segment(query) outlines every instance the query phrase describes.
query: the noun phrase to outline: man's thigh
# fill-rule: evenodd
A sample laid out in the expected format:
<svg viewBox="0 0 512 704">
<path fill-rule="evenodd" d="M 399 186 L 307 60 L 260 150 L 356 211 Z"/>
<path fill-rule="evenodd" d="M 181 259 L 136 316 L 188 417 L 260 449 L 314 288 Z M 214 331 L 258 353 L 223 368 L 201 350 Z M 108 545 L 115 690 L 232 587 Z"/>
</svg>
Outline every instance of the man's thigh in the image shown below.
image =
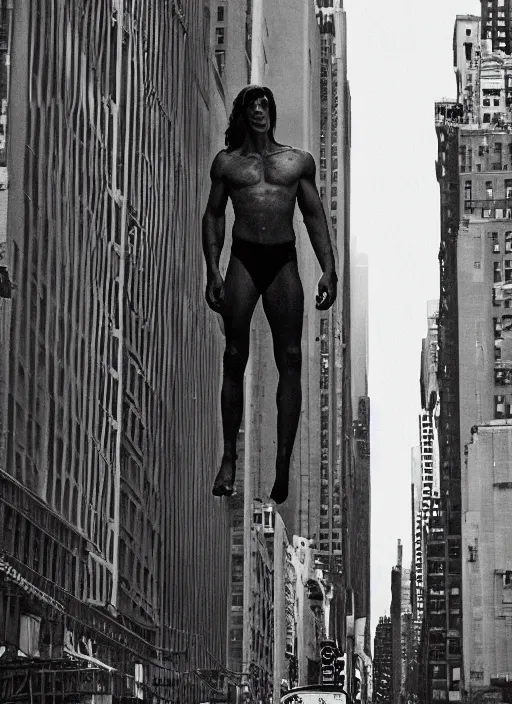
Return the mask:
<svg viewBox="0 0 512 704">
<path fill-rule="evenodd" d="M 225 290 L 225 297 L 222 315 L 224 321 L 226 336 L 228 338 L 248 336 L 252 317 L 259 295 L 250 275 L 242 262 L 235 257 L 231 257 L 226 274 L 224 286 Z"/>
<path fill-rule="evenodd" d="M 275 340 L 291 344 L 300 342 L 302 332 L 304 309 L 304 295 L 296 261 L 285 263 L 263 295 L 263 306 Z"/>
</svg>

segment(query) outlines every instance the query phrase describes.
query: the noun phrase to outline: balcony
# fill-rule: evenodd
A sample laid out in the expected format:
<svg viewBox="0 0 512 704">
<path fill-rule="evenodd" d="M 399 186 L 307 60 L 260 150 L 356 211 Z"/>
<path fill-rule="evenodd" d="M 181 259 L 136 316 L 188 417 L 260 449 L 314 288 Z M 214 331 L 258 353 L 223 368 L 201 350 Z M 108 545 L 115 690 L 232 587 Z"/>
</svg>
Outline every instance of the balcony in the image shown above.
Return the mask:
<svg viewBox="0 0 512 704">
<path fill-rule="evenodd" d="M 512 199 L 487 199 L 483 200 L 464 200 L 464 212 L 467 213 L 474 214 L 478 217 L 489 219 L 512 219 Z"/>
<path fill-rule="evenodd" d="M 453 100 L 445 100 L 435 103 L 435 122 L 436 126 L 439 126 L 447 124 L 463 124 L 464 114 L 463 105 Z"/>
</svg>

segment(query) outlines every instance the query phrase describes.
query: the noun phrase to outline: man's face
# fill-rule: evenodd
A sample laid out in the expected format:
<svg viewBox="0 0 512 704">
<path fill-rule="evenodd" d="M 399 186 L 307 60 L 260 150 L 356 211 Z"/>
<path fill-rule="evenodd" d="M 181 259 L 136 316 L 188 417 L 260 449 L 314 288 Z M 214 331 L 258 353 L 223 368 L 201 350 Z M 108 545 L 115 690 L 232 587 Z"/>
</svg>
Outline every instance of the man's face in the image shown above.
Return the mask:
<svg viewBox="0 0 512 704">
<path fill-rule="evenodd" d="M 270 127 L 269 100 L 264 95 L 249 101 L 246 108 L 246 118 L 249 126 L 255 133 L 267 133 Z"/>
</svg>

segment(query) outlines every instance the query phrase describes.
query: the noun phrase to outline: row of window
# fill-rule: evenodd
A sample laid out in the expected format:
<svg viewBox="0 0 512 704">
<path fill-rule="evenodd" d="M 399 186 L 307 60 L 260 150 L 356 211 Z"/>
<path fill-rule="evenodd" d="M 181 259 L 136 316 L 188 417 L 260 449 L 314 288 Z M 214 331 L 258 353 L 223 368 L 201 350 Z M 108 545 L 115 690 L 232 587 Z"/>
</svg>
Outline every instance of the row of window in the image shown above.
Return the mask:
<svg viewBox="0 0 512 704">
<path fill-rule="evenodd" d="M 492 250 L 494 254 L 499 254 L 501 250 L 501 246 L 500 237 L 498 232 L 492 231 L 494 232 L 487 232 L 487 238 L 491 241 Z M 512 231 L 506 231 L 504 234 L 504 249 L 505 253 L 512 253 Z"/>
<path fill-rule="evenodd" d="M 474 214 L 478 217 L 484 219 L 507 220 L 512 220 L 512 208 L 479 208 L 471 207 L 470 202 L 465 202 L 465 213 L 470 214 Z M 448 217 L 450 213 L 448 209 Z"/>
<path fill-rule="evenodd" d="M 496 196 L 496 192 L 493 181 L 489 180 L 485 182 L 485 200 L 494 200 Z M 464 187 L 464 201 L 473 201 L 473 189 L 471 180 L 466 180 Z M 512 179 L 504 179 L 504 199 L 512 199 Z"/>
</svg>

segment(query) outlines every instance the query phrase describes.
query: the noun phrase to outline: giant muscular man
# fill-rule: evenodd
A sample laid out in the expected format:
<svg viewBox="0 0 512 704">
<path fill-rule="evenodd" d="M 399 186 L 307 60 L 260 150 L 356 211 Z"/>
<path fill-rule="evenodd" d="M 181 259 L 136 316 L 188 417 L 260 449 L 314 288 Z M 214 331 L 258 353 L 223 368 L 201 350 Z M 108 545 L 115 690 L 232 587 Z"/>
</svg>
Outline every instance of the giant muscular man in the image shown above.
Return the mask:
<svg viewBox="0 0 512 704">
<path fill-rule="evenodd" d="M 304 303 L 302 287 L 298 272 L 293 218 L 296 201 L 301 210 L 309 237 L 323 273 L 318 284 L 317 309 L 327 310 L 335 301 L 337 281 L 333 253 L 324 212 L 315 183 L 315 164 L 311 155 L 301 150 L 279 144 L 275 141 L 276 107 L 272 92 L 265 87 L 247 86 L 235 99 L 226 134 L 226 149 L 217 154 L 211 168 L 211 190 L 203 221 L 203 248 L 207 269 L 206 301 L 211 308 L 222 315 L 226 339 L 221 405 L 224 442 L 222 462 L 213 487 L 214 496 L 232 495 L 236 468 L 236 441 L 243 414 L 243 379 L 249 353 L 250 322 L 257 302 L 261 295 L 265 314 L 270 325 L 279 380 L 277 391 L 277 442 L 276 475 L 271 497 L 276 503 L 283 503 L 288 496 L 289 467 L 301 410 L 301 343 Z M 228 198 L 232 201 L 235 216 L 231 256 L 224 281 L 219 270 L 219 262 L 225 236 L 225 210 Z"/>
</svg>

